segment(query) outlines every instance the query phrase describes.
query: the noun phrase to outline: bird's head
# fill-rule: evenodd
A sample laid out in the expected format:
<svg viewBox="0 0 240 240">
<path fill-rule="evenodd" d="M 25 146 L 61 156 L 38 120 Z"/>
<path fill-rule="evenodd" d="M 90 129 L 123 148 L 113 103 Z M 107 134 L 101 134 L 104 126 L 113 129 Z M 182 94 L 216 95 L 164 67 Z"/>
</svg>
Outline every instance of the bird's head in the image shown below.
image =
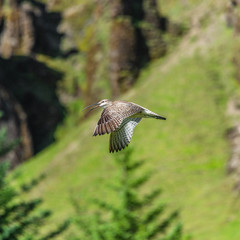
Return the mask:
<svg viewBox="0 0 240 240">
<path fill-rule="evenodd" d="M 107 99 L 104 99 L 100 101 L 96 104 L 100 107 L 103 107 L 104 108 L 109 105 L 111 101 Z"/>
<path fill-rule="evenodd" d="M 83 109 L 84 110 L 88 108 L 92 107 L 89 111 L 89 112 L 93 110 L 94 109 L 98 108 L 99 107 L 103 107 L 104 108 L 108 106 L 111 102 L 111 101 L 107 99 L 104 99 L 94 104 L 88 106 Z"/>
</svg>

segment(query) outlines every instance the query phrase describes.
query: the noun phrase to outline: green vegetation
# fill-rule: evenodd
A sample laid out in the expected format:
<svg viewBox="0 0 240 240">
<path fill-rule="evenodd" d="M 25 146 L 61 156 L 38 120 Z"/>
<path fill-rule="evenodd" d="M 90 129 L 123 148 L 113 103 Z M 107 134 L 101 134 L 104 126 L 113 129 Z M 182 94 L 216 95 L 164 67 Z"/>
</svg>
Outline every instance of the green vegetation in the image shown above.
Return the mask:
<svg viewBox="0 0 240 240">
<path fill-rule="evenodd" d="M 142 191 L 146 192 L 154 186 L 159 186 L 163 189 L 162 197 L 163 201 L 169 203 L 169 208 L 173 210 L 179 207 L 183 225 L 186 232 L 191 234 L 193 239 L 200 240 L 204 239 L 215 240 L 238 240 L 240 236 L 240 220 L 239 201 L 232 190 L 233 179 L 225 174 L 225 167 L 230 151 L 229 146 L 225 138 L 225 132 L 232 122 L 225 116 L 227 100 L 236 94 L 232 61 L 232 48 L 230 43 L 234 41 L 231 30 L 226 29 L 222 13 L 213 11 L 208 26 L 204 21 L 204 28 L 199 27 L 198 32 L 189 32 L 171 51 L 165 58 L 151 64 L 142 74 L 136 86 L 121 98 L 140 104 L 168 118 L 163 122 L 151 119 L 145 119 L 136 127 L 131 144 L 135 148 L 133 159 L 148 159 L 144 170 L 140 170 L 139 175 L 149 170 L 155 169 L 157 173 L 144 187 Z M 104 136 L 93 138 L 92 134 L 100 112 L 81 124 L 75 124 L 73 120 L 69 122 L 67 130 L 61 129 L 61 138 L 53 145 L 14 171 L 20 175 L 16 186 L 44 172 L 46 176 L 35 190 L 30 192 L 28 196 L 44 198 L 44 206 L 51 209 L 56 213 L 52 218 L 53 224 L 75 214 L 70 202 L 70 195 L 74 196 L 80 206 L 85 204 L 89 198 L 101 198 L 108 196 L 110 202 L 117 203 L 118 199 L 111 191 L 105 188 L 111 177 L 115 176 L 118 170 L 113 163 L 113 158 L 108 152 L 108 136 Z M 171 11 L 173 15 L 177 12 L 179 19 L 183 13 L 185 20 L 189 13 L 195 15 L 196 7 L 191 12 L 190 8 L 179 9 L 175 6 Z M 77 233 L 78 229 L 72 227 L 65 236 Z M 96 207 L 89 202 L 87 208 L 94 212 Z M 210 6 L 202 1 L 204 11 Z"/>
<path fill-rule="evenodd" d="M 44 227 L 47 222 L 51 213 L 49 210 L 38 210 L 42 200 L 38 198 L 38 199 L 27 200 L 27 201 L 21 199 L 24 194 L 29 191 L 41 180 L 43 176 L 36 178 L 28 184 L 22 185 L 21 190 L 17 191 L 12 187 L 11 182 L 7 179 L 8 171 L 8 161 L 0 163 L 0 240 L 16 240 L 20 239 L 27 240 L 32 240 L 36 239 L 41 240 L 53 239 L 67 229 L 69 222 L 67 221 L 57 226 L 56 230 L 50 231 L 46 235 L 41 235 L 40 230 Z M 12 143 L 0 148 L 0 156 L 4 157 L 3 156 L 13 148 L 17 144 L 14 142 Z M 5 138 L 4 134 L 0 134 L 0 144 L 4 143 Z"/>
<path fill-rule="evenodd" d="M 43 201 L 40 199 L 36 199 L 25 201 L 20 200 L 21 196 L 25 192 L 29 190 L 42 178 L 36 179 L 27 185 L 25 184 L 20 192 L 17 192 L 10 184 L 6 179 L 8 170 L 8 165 L 6 162 L 0 164 L 0 240 L 17 240 L 19 239 L 32 240 L 36 239 L 41 240 L 53 239 L 64 231 L 68 227 L 69 223 L 67 221 L 58 226 L 54 231 L 50 231 L 45 235 L 41 235 L 40 231 L 45 225 L 50 216 L 51 212 L 47 210 L 38 210 L 39 206 Z"/>
<path fill-rule="evenodd" d="M 143 185 L 148 181 L 152 174 L 151 172 L 145 173 L 140 176 L 136 176 L 136 171 L 143 165 L 144 161 L 133 161 L 131 157 L 132 150 L 126 150 L 126 153 L 115 158 L 120 170 L 120 176 L 116 182 L 112 184 L 111 188 L 119 198 L 119 205 L 112 205 L 109 201 L 105 200 L 97 199 L 94 201 L 101 213 L 96 213 L 90 219 L 89 215 L 84 217 L 84 211 L 78 211 L 82 208 L 75 202 L 76 209 L 79 215 L 77 223 L 84 234 L 83 239 L 110 240 L 129 240 L 127 239 L 138 240 L 158 239 L 167 240 L 180 240 L 182 235 L 182 227 L 180 223 L 175 223 L 178 216 L 178 211 L 174 211 L 165 217 L 166 205 L 161 202 L 157 201 L 161 191 L 159 188 L 149 191 L 143 196 L 139 196 L 138 193 Z M 107 219 L 106 216 L 110 215 Z"/>
<path fill-rule="evenodd" d="M 228 126 L 225 116 L 227 98 L 232 92 L 233 74 L 230 62 L 229 56 L 217 58 L 218 53 L 224 54 L 225 50 L 220 45 L 205 55 L 197 55 L 180 61 L 176 64 L 168 66 L 157 62 L 144 73 L 138 85 L 123 98 L 140 104 L 147 107 L 151 106 L 151 110 L 158 112 L 168 118 L 165 123 L 149 119 L 143 120 L 136 129 L 131 144 L 135 146 L 134 158 L 142 158 L 149 159 L 144 170 L 155 169 L 158 173 L 145 187 L 156 185 L 162 186 L 163 192 L 163 199 L 170 203 L 173 209 L 180 208 L 184 227 L 193 234 L 194 239 L 214 239 L 218 240 L 239 238 L 240 232 L 237 226 L 240 222 L 238 204 L 234 202 L 235 197 L 232 191 L 232 180 L 225 175 L 225 165 L 229 155 L 229 147 L 225 139 L 225 131 Z M 39 189 L 33 192 L 31 196 L 44 196 L 46 207 L 56 210 L 61 209 L 52 221 L 74 214 L 70 203 L 69 194 L 81 192 L 79 199 L 79 204 L 83 204 L 89 196 L 101 198 L 107 194 L 112 201 L 117 201 L 111 192 L 107 191 L 104 186 L 117 170 L 112 163 L 112 157 L 108 152 L 108 136 L 96 137 L 91 137 L 99 112 L 87 121 L 78 126 L 74 126 L 54 145 L 16 170 L 21 174 L 22 182 L 42 172 L 48 175 L 40 185 Z M 220 87 L 216 88 L 216 82 Z"/>
</svg>

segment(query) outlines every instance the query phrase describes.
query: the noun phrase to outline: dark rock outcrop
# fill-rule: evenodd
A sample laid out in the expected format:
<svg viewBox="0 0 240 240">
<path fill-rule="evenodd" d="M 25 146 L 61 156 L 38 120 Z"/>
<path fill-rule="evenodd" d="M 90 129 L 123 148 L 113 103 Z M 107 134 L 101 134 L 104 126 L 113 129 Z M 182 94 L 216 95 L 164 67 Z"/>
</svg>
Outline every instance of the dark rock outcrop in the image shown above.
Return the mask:
<svg viewBox="0 0 240 240">
<path fill-rule="evenodd" d="M 156 0 L 145 0 L 143 5 L 144 11 L 144 23 L 142 29 L 144 38 L 146 39 L 146 42 L 149 53 L 150 59 L 155 59 L 165 55 L 167 50 L 167 46 L 165 41 L 163 39 L 161 29 L 166 29 L 165 24 L 162 25 L 163 22 L 160 20 L 162 19 L 158 12 L 158 9 Z"/>
<path fill-rule="evenodd" d="M 2 85 L 0 85 L 0 109 L 1 113 L 0 124 L 0 133 L 5 133 L 1 143 L 0 149 L 4 152 L 5 148 L 7 153 L 0 157 L 0 162 L 2 161 L 9 160 L 12 168 L 29 158 L 33 155 L 32 140 L 30 132 L 28 127 L 27 118 L 26 114 L 19 103 L 14 99 Z M 12 145 L 13 149 L 8 152 L 10 146 L 10 149 Z"/>
<path fill-rule="evenodd" d="M 3 14 L 2 22 L 2 26 L 0 29 L 1 36 L 0 39 L 0 56 L 7 58 L 17 54 L 18 55 L 30 55 L 35 53 L 39 53 L 44 54 L 51 56 L 56 56 L 60 54 L 59 46 L 61 40 L 62 34 L 57 32 L 57 27 L 61 20 L 61 14 L 57 12 L 47 12 L 45 4 L 33 0 L 25 1 L 10 0 L 9 3 L 10 10 L 6 18 Z"/>
<path fill-rule="evenodd" d="M 57 83 L 61 78 L 61 73 L 55 71 L 49 68 L 44 64 L 39 62 L 32 58 L 23 56 L 21 57 L 12 57 L 9 59 L 0 59 L 0 84 L 4 85 L 6 89 L 10 92 L 21 105 L 27 116 L 27 120 L 33 143 L 33 149 L 35 153 L 41 150 L 49 144 L 54 141 L 54 132 L 57 126 L 62 120 L 64 116 L 64 109 L 58 99 L 56 92 Z"/>
<path fill-rule="evenodd" d="M 131 87 L 135 82 L 140 70 L 148 61 L 164 56 L 166 52 L 167 48 L 162 36 L 162 31 L 165 26 L 162 26 L 162 19 L 157 9 L 157 4 L 156 0 L 127 1 L 128 0 L 116 0 L 109 3 L 110 14 L 112 19 L 112 25 L 110 31 L 110 41 L 109 46 L 110 58 L 109 56 L 110 81 L 112 88 L 112 94 L 114 98 Z"/>
<path fill-rule="evenodd" d="M 97 77 L 97 69 L 99 65 L 99 61 L 97 57 L 97 55 L 100 51 L 101 46 L 99 45 L 101 44 L 95 43 L 93 42 L 86 53 L 86 62 L 85 66 L 86 82 L 86 89 L 84 93 L 85 101 L 86 105 L 89 105 L 93 103 L 91 102 L 97 102 L 98 100 L 98 95 L 97 90 L 95 86 L 95 84 Z"/>
<path fill-rule="evenodd" d="M 1 90 L 0 94 L 1 102 L 1 110 L 4 114 L 1 120 L 0 129 L 6 128 L 7 134 L 7 142 L 19 140 L 21 144 L 17 146 L 5 157 L 10 159 L 13 167 L 29 157 L 38 152 L 54 141 L 54 132 L 57 126 L 62 120 L 64 116 L 64 109 L 58 99 L 57 92 L 57 82 L 61 79 L 62 74 L 51 69 L 44 64 L 35 59 L 35 54 L 39 53 L 53 57 L 57 56 L 61 56 L 60 45 L 62 34 L 58 33 L 57 28 L 61 18 L 61 14 L 57 12 L 48 12 L 45 4 L 34 0 L 9 0 L 8 12 L 3 11 L 1 1 L 0 6 L 1 15 L 0 18 L 0 78 Z"/>
<path fill-rule="evenodd" d="M 126 18 L 115 20 L 113 24 L 111 29 L 110 42 L 110 48 L 111 50 L 109 54 L 109 58 L 110 82 L 113 96 L 118 96 L 121 92 L 125 92 L 127 90 L 132 86 L 135 81 L 138 72 L 136 62 L 137 61 L 136 56 L 137 56 L 136 51 L 136 39 L 135 30 L 132 25 L 130 19 Z"/>
</svg>

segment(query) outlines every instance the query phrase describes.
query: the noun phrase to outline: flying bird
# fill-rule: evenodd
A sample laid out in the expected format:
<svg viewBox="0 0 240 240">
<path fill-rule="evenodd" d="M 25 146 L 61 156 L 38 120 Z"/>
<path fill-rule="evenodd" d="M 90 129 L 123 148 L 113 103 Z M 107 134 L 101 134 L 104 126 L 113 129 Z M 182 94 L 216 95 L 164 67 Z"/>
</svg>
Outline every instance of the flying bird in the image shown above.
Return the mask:
<svg viewBox="0 0 240 240">
<path fill-rule="evenodd" d="M 159 115 L 141 106 L 134 103 L 120 100 L 116 101 L 111 101 L 107 99 L 104 99 L 83 109 L 84 110 L 91 107 L 90 111 L 99 107 L 101 107 L 104 109 L 98 122 L 94 132 L 93 136 L 102 135 L 111 133 L 110 138 L 109 151 L 110 153 L 115 151 L 117 152 L 125 148 L 130 142 L 133 135 L 133 131 L 136 126 L 141 120 L 143 118 L 153 118 L 157 119 L 166 120 L 166 118 Z"/>
</svg>

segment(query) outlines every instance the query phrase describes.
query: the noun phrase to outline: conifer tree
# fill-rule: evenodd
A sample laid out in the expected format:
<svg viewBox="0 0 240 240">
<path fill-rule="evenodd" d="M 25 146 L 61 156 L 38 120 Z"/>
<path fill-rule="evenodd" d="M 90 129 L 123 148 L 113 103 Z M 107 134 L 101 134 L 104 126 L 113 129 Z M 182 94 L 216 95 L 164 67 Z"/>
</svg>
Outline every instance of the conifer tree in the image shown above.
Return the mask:
<svg viewBox="0 0 240 240">
<path fill-rule="evenodd" d="M 161 190 L 158 188 L 142 196 L 139 192 L 141 187 L 148 181 L 152 174 L 151 171 L 142 175 L 137 175 L 136 171 L 143 165 L 144 161 L 133 161 L 131 155 L 132 151 L 128 150 L 117 158 L 116 161 L 121 171 L 120 178 L 117 185 L 110 187 L 117 193 L 119 200 L 119 204 L 115 205 L 110 203 L 105 200 L 96 200 L 94 201 L 97 205 L 101 213 L 96 214 L 92 217 L 87 219 L 80 216 L 77 221 L 78 224 L 81 228 L 84 235 L 81 239 L 102 240 L 148 240 L 152 239 L 165 240 L 177 240 L 182 239 L 182 227 L 178 220 L 178 211 L 174 211 L 169 214 L 165 213 L 166 205 L 159 201 Z"/>
<path fill-rule="evenodd" d="M 6 161 L 0 164 L 0 240 L 31 240 L 35 239 L 40 240 L 54 239 L 54 237 L 62 233 L 69 225 L 69 221 L 66 221 L 56 227 L 56 229 L 44 235 L 40 235 L 39 231 L 44 225 L 47 221 L 49 216 L 50 216 L 51 212 L 47 210 L 40 211 L 38 208 L 42 201 L 41 199 L 36 199 L 25 201 L 20 200 L 21 195 L 25 192 L 30 191 L 42 178 L 42 176 L 33 180 L 29 183 L 23 185 L 19 191 L 15 190 L 11 185 L 11 183 L 7 177 L 9 167 L 9 163 Z M 15 146 L 17 141 L 8 145 L 4 144 L 5 134 L 6 133 L 5 129 L 0 129 L 0 156 L 3 156 Z M 0 114 L 1 117 L 1 111 Z"/>
</svg>

